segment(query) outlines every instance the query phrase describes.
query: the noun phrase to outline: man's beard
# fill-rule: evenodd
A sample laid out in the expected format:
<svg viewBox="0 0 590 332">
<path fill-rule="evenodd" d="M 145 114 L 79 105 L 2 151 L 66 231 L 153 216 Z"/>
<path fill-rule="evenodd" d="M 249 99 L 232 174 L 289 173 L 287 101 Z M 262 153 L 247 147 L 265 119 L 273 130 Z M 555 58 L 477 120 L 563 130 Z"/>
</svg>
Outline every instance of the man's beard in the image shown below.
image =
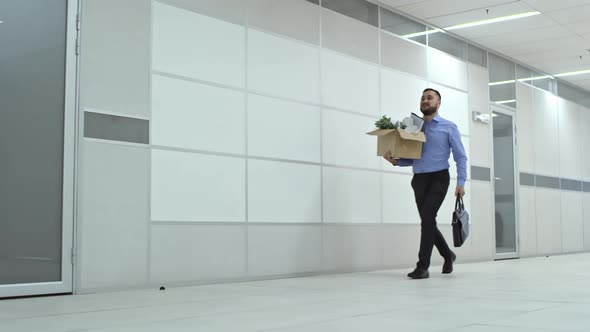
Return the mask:
<svg viewBox="0 0 590 332">
<path fill-rule="evenodd" d="M 425 109 L 421 108 L 422 115 L 429 116 L 433 114 L 437 111 L 437 108 L 435 107 L 430 107 Z"/>
</svg>

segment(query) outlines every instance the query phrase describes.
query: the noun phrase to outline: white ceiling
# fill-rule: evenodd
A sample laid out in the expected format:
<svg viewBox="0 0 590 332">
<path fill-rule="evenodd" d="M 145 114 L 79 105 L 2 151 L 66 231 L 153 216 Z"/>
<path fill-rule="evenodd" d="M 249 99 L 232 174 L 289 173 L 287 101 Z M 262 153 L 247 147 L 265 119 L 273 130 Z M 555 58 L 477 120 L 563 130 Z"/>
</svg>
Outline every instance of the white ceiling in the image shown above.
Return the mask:
<svg viewBox="0 0 590 332">
<path fill-rule="evenodd" d="M 536 10 L 541 11 L 541 15 L 463 29 L 453 30 L 453 33 L 549 74 L 553 74 L 590 69 L 590 0 L 380 0 L 380 2 L 427 23 L 442 28 L 454 25 Z M 590 91 L 590 74 L 561 78 Z"/>
</svg>

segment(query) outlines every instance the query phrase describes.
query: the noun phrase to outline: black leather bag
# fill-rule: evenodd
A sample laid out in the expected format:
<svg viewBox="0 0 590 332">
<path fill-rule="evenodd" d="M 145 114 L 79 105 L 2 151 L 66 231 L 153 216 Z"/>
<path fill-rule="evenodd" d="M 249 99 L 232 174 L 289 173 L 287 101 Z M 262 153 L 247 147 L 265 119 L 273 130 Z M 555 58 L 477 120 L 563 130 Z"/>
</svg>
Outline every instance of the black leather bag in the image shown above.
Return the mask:
<svg viewBox="0 0 590 332">
<path fill-rule="evenodd" d="M 466 240 L 469 234 L 469 213 L 465 210 L 462 197 L 457 196 L 455 204 L 455 209 L 453 213 L 452 220 L 453 239 L 454 247 L 461 247 Z"/>
</svg>

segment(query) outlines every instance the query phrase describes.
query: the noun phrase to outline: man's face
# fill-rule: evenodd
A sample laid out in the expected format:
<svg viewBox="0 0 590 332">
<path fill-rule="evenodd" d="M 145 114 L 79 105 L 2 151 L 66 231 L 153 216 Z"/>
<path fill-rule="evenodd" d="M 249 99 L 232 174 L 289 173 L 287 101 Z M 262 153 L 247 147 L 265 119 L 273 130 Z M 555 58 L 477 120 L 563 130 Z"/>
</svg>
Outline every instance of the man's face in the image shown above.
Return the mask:
<svg viewBox="0 0 590 332">
<path fill-rule="evenodd" d="M 433 114 L 437 111 L 440 106 L 440 101 L 437 94 L 433 91 L 424 91 L 420 103 L 420 109 L 422 113 L 426 116 L 432 115 Z"/>
</svg>

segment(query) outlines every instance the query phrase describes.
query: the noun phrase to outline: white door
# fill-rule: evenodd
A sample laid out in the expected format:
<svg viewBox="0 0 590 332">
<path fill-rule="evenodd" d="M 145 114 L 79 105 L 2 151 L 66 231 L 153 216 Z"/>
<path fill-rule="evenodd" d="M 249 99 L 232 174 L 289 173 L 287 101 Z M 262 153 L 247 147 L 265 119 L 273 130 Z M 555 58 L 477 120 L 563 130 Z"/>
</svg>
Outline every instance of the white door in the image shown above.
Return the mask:
<svg viewBox="0 0 590 332">
<path fill-rule="evenodd" d="M 0 298 L 9 297 L 72 292 L 72 259 L 74 212 L 75 119 L 77 7 L 77 1 L 56 0 L 1 0 L 0 5 L 0 92 L 0 225 Z"/>
</svg>

